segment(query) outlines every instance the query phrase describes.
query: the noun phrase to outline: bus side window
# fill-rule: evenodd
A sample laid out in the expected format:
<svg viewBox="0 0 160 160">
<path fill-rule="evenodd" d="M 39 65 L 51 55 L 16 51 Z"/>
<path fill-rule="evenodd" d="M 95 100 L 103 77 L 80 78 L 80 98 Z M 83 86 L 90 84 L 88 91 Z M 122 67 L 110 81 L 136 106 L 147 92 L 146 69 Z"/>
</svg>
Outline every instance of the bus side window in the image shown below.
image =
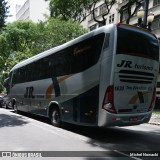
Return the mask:
<svg viewBox="0 0 160 160">
<path fill-rule="evenodd" d="M 50 67 L 48 68 L 50 72 L 50 77 L 57 77 L 66 75 L 71 74 L 70 63 L 71 63 L 70 60 L 71 56 L 70 58 L 70 54 L 67 49 L 65 49 L 60 52 L 58 52 L 50 56 L 50 61 L 48 62 L 49 64 L 48 66 Z"/>
<path fill-rule="evenodd" d="M 12 86 L 14 86 L 16 83 L 17 85 L 18 72 L 18 70 L 17 69 L 13 71 Z"/>
<path fill-rule="evenodd" d="M 72 47 L 72 65 L 72 72 L 74 73 L 78 73 L 83 71 L 91 67 L 97 63 L 99 59 L 101 52 L 105 34 L 103 33 L 98 35 L 97 35 L 93 37 L 87 39 L 82 42 L 81 42 L 77 44 Z"/>
</svg>

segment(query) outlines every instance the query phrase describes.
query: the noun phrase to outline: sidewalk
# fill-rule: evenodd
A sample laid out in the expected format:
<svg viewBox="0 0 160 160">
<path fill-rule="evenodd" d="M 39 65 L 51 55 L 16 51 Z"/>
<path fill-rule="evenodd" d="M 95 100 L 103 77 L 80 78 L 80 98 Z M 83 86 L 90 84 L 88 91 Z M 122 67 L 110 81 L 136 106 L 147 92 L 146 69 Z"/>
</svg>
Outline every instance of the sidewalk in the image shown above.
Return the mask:
<svg viewBox="0 0 160 160">
<path fill-rule="evenodd" d="M 149 124 L 160 125 L 160 114 L 157 114 L 153 113 L 151 118 L 149 122 L 148 121 Z"/>
</svg>

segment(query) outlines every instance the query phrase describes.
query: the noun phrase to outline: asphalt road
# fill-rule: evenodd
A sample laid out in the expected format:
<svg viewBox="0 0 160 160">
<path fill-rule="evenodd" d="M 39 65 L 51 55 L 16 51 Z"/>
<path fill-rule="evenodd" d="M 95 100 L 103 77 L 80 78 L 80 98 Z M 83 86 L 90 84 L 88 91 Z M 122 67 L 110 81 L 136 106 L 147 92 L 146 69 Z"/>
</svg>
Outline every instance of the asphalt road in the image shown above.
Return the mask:
<svg viewBox="0 0 160 160">
<path fill-rule="evenodd" d="M 44 118 L 27 114 L 16 114 L 11 111 L 13 110 L 6 110 L 0 107 L 0 151 L 8 151 L 17 152 L 24 158 L 19 158 L 21 159 L 73 159 L 80 160 L 78 159 L 88 160 L 97 159 L 95 160 L 103 159 L 138 159 L 136 160 L 145 159 L 153 159 L 153 157 L 142 157 L 141 154 L 148 153 L 158 153 L 160 150 L 160 126 L 153 125 L 149 124 L 145 124 L 137 126 L 127 127 L 116 127 L 104 129 L 93 128 L 83 127 L 72 125 L 66 125 L 62 128 L 58 128 L 51 126 L 46 118 Z M 26 157 L 26 151 L 36 151 L 37 155 L 40 153 L 46 158 L 35 157 L 37 158 Z M 139 155 L 131 157 L 129 156 L 132 154 L 139 153 Z M 16 157 L 8 159 L 14 160 L 12 159 L 19 159 Z M 0 158 L 1 159 L 7 159 L 7 157 Z M 0 152 L 0 156 L 2 156 L 2 152 Z M 105 158 L 101 157 L 105 155 Z M 52 156 L 50 158 L 46 156 Z M 158 159 L 155 156 L 154 159 Z"/>
</svg>

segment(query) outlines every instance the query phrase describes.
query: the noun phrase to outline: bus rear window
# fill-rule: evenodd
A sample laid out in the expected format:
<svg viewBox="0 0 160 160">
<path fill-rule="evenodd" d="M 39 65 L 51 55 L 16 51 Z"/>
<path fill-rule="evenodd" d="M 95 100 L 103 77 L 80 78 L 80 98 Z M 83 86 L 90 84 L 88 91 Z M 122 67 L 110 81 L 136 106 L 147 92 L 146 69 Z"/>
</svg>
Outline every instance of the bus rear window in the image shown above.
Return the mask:
<svg viewBox="0 0 160 160">
<path fill-rule="evenodd" d="M 152 59 L 159 61 L 159 46 L 158 41 L 154 36 L 149 33 L 145 32 L 145 31 L 134 28 L 125 27 L 123 26 L 119 26 L 121 27 L 117 27 L 118 32 L 117 41 L 117 54 L 124 54 L 138 56 L 147 58 Z"/>
</svg>

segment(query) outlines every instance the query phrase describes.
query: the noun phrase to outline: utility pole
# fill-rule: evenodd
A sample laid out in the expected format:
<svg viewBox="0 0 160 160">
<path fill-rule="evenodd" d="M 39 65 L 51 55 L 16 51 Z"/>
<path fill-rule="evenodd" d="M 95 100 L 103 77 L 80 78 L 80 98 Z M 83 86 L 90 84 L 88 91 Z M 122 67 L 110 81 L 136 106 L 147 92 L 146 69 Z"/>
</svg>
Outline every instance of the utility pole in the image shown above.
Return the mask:
<svg viewBox="0 0 160 160">
<path fill-rule="evenodd" d="M 147 25 L 147 18 L 148 14 L 149 0 L 144 0 L 144 9 L 145 13 L 144 14 L 143 25 L 142 25 L 145 29 Z"/>
</svg>

